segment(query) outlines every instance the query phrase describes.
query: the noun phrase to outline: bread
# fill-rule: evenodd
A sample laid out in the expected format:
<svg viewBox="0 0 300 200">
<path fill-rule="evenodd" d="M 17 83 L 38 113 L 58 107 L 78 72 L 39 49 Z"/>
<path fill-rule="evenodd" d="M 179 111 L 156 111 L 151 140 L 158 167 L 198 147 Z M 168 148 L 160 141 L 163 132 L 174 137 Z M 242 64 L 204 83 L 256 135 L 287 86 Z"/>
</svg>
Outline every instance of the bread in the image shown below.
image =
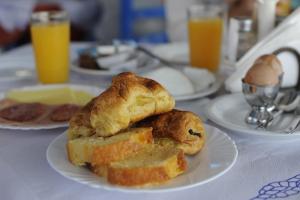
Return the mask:
<svg viewBox="0 0 300 200">
<path fill-rule="evenodd" d="M 144 148 L 145 144 L 153 144 L 152 128 L 133 128 L 114 136 L 105 138 L 99 137 L 83 137 L 74 139 L 68 141 L 67 146 L 68 157 L 71 163 L 78 166 L 81 166 L 92 162 L 96 165 L 105 165 L 113 161 L 121 160 L 135 152 Z"/>
<path fill-rule="evenodd" d="M 149 186 L 158 184 L 162 183 L 183 173 L 187 168 L 187 164 L 184 155 L 183 151 L 173 146 L 163 146 L 152 144 L 147 147 L 133 156 L 121 161 L 113 162 L 108 166 L 107 171 L 107 179 L 110 183 L 119 185 L 128 186 Z"/>
<path fill-rule="evenodd" d="M 153 127 L 153 137 L 168 137 L 173 139 L 180 144 L 178 144 L 179 149 L 180 147 L 184 152 L 184 153 L 192 155 L 200 151 L 204 145 L 206 136 L 205 135 L 205 130 L 204 125 L 200 118 L 195 114 L 191 112 L 187 111 L 180 111 L 175 109 L 169 112 L 147 118 L 140 122 L 135 125 L 138 127 Z"/>
<path fill-rule="evenodd" d="M 166 148 L 170 148 L 174 149 L 179 147 L 180 143 L 179 143 L 174 140 L 170 138 L 154 138 L 154 144 L 157 146 Z M 108 168 L 111 163 L 105 164 L 97 164 L 93 162 L 92 162 L 90 166 L 90 169 L 96 174 L 100 176 L 107 177 L 107 172 Z M 145 148 L 150 148 L 147 146 L 145 146 Z M 129 158 L 124 158 L 127 159 Z"/>
<path fill-rule="evenodd" d="M 69 122 L 68 137 L 69 140 L 74 139 L 80 137 L 87 137 L 95 134 L 95 130 L 93 128 L 90 123 L 90 114 L 92 107 L 94 104 L 95 99 L 92 99 L 88 104 L 83 107 L 71 118 Z"/>
<path fill-rule="evenodd" d="M 91 125 L 95 130 L 97 136 L 108 136 L 113 135 L 126 128 L 133 123 L 150 116 L 166 112 L 171 110 L 175 107 L 175 102 L 172 96 L 158 83 L 150 79 L 140 77 L 130 72 L 124 72 L 113 78 L 112 84 L 109 88 L 96 98 L 90 114 L 90 121 Z"/>
<path fill-rule="evenodd" d="M 67 147 L 68 157 L 71 163 L 77 166 L 86 166 L 96 174 L 105 177 L 109 183 L 125 186 L 150 186 L 165 182 L 183 173 L 187 168 L 187 163 L 183 154 L 194 154 L 200 151 L 204 144 L 206 136 L 203 123 L 199 117 L 193 113 L 187 111 L 171 110 L 175 107 L 175 102 L 172 96 L 158 83 L 150 79 L 139 77 L 132 73 L 127 72 L 120 74 L 113 79 L 112 84 L 108 89 L 90 102 L 74 115 L 70 121 L 70 126 L 68 132 L 68 140 Z M 154 142 L 153 135 L 156 137 Z"/>
</svg>

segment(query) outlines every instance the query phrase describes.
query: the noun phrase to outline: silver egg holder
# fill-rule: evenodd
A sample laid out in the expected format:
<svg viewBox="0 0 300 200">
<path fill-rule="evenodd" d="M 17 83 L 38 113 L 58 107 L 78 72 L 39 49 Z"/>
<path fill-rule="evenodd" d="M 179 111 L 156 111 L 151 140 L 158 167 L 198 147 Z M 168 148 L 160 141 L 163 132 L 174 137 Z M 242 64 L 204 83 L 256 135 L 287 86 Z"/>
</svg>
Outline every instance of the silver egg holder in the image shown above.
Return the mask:
<svg viewBox="0 0 300 200">
<path fill-rule="evenodd" d="M 283 78 L 283 73 L 279 78 L 279 82 L 273 86 L 258 86 L 246 83 L 242 79 L 242 87 L 245 98 L 248 103 L 251 107 L 251 110 L 245 118 L 245 122 L 249 124 L 254 125 L 257 127 L 261 124 L 265 124 L 273 119 L 272 111 L 277 107 L 274 102 L 278 94 Z M 272 53 L 278 55 L 284 52 L 290 53 L 295 56 L 298 62 L 299 68 L 300 71 L 300 56 L 299 52 L 295 49 L 291 47 L 282 47 Z M 298 90 L 300 89 L 300 78 L 298 77 L 299 80 L 295 88 Z"/>
<path fill-rule="evenodd" d="M 275 107 L 276 107 L 274 103 L 279 91 L 281 81 L 277 84 L 273 86 L 258 86 L 246 83 L 242 79 L 242 87 L 245 98 L 248 103 L 251 107 L 251 111 L 248 114 L 245 119 L 245 122 L 249 124 L 258 126 L 258 125 L 267 123 L 268 122 L 273 118 L 271 111 L 275 109 Z"/>
</svg>

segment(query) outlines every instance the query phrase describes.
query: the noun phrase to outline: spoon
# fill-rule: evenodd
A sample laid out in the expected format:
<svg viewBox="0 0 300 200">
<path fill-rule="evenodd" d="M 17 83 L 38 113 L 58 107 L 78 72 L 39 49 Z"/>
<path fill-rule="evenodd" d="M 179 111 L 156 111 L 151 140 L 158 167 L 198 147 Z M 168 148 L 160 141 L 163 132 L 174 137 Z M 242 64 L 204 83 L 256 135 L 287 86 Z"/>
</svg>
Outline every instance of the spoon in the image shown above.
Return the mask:
<svg viewBox="0 0 300 200">
<path fill-rule="evenodd" d="M 150 50 L 140 45 L 137 45 L 136 49 L 143 52 L 149 56 L 159 61 L 160 63 L 170 67 L 178 67 L 178 65 L 176 65 L 176 64 L 165 59 L 155 54 Z"/>
<path fill-rule="evenodd" d="M 289 125 L 284 131 L 284 132 L 288 134 L 292 134 L 296 131 L 300 124 L 300 106 L 297 106 L 294 112 L 294 115 L 295 117 Z"/>
<path fill-rule="evenodd" d="M 294 110 L 297 106 L 300 100 L 300 98 L 295 90 L 290 90 L 290 91 L 283 93 L 281 93 L 281 95 L 278 99 L 276 103 L 276 105 L 277 105 L 275 109 L 271 111 L 272 117 L 271 119 L 263 123 L 262 122 L 256 127 L 259 128 L 264 128 L 264 129 L 270 126 L 273 122 L 276 119 L 280 116 L 285 112 L 290 112 Z"/>
</svg>

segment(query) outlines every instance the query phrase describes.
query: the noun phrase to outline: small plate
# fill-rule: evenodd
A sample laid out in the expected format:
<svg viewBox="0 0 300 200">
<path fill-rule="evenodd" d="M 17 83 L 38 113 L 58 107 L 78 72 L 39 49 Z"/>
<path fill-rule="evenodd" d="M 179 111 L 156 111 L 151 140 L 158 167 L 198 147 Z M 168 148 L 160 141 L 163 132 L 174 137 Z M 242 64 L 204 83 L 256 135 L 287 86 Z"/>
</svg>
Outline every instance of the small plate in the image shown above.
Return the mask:
<svg viewBox="0 0 300 200">
<path fill-rule="evenodd" d="M 135 54 L 137 56 L 131 57 L 131 58 L 119 63 L 119 64 L 115 63 L 114 66 L 110 66 L 109 69 L 89 69 L 80 67 L 78 59 L 79 59 L 79 57 L 74 60 L 71 64 L 71 69 L 75 72 L 88 75 L 107 76 L 113 76 L 125 71 L 132 71 L 139 74 L 140 73 L 146 72 L 158 66 L 159 62 L 145 54 L 139 52 Z M 99 63 L 102 59 L 102 61 L 108 58 L 102 58 L 104 59 L 99 58 Z M 115 59 L 120 59 L 116 57 Z"/>
<path fill-rule="evenodd" d="M 85 91 L 95 96 L 99 95 L 99 94 L 104 90 L 97 87 L 86 86 L 82 85 L 66 84 L 53 84 L 49 85 L 43 85 L 29 86 L 20 88 L 12 89 L 15 90 L 31 91 L 38 90 L 44 90 L 57 88 L 61 88 L 70 87 L 71 89 Z M 23 130 L 32 130 L 51 129 L 56 128 L 67 127 L 68 126 L 68 122 L 54 122 L 50 124 L 17 124 L 19 125 L 1 124 L 0 122 L 0 128 L 4 129 Z M 4 93 L 0 93 L 0 100 L 6 98 L 6 94 Z"/>
<path fill-rule="evenodd" d="M 207 116 L 210 120 L 219 125 L 225 128 L 233 131 L 240 134 L 244 135 L 253 136 L 271 139 L 280 139 L 278 140 L 287 139 L 291 139 L 300 138 L 300 132 L 296 132 L 293 134 L 287 134 L 282 131 L 292 122 L 293 115 L 284 115 L 280 120 L 276 120 L 276 124 L 274 121 L 273 125 L 266 130 L 261 129 L 257 129 L 253 126 L 249 125 L 244 121 L 247 114 L 250 110 L 250 106 L 247 103 L 242 93 L 238 93 L 236 94 L 224 95 L 214 100 L 207 108 Z"/>
<path fill-rule="evenodd" d="M 238 152 L 235 144 L 225 133 L 214 127 L 206 125 L 207 135 L 207 140 L 205 145 L 201 152 L 194 156 L 187 157 L 188 163 L 188 169 L 184 174 L 177 177 L 162 185 L 148 188 L 134 188 L 117 186 L 109 184 L 103 177 L 98 177 L 86 168 L 82 167 L 78 167 L 71 164 L 68 159 L 66 149 L 66 145 L 67 141 L 66 136 L 66 132 L 60 135 L 52 141 L 47 150 L 47 158 L 48 162 L 52 168 L 63 176 L 74 181 L 87 185 L 94 188 L 100 188 L 110 190 L 135 193 L 148 192 L 150 193 L 176 191 L 190 188 L 201 185 L 216 179 L 227 172 L 234 164 L 237 158 Z"/>
</svg>

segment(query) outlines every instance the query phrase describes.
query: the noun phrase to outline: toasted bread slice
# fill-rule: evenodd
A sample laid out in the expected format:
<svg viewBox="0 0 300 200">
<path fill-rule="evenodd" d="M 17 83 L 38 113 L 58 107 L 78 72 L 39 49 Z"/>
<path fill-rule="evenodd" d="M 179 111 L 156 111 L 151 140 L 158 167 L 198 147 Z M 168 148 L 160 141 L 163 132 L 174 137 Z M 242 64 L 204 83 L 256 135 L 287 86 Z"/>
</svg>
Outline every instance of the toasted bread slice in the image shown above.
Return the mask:
<svg viewBox="0 0 300 200">
<path fill-rule="evenodd" d="M 107 179 L 110 183 L 119 185 L 128 186 L 149 186 L 158 184 L 164 182 L 181 174 L 186 170 L 187 164 L 184 156 L 184 152 L 180 149 L 176 148 L 172 145 L 160 145 L 152 144 L 154 145 L 149 145 L 143 150 L 134 155 L 121 161 L 113 162 L 108 165 L 107 170 Z"/>
<path fill-rule="evenodd" d="M 73 139 L 68 141 L 67 146 L 68 157 L 71 163 L 75 165 L 80 166 L 93 162 L 96 165 L 105 165 L 108 163 L 115 161 L 120 160 L 134 153 L 143 148 L 144 148 L 145 144 L 153 143 L 152 128 L 133 128 L 114 136 L 105 138 L 99 137 L 85 137 Z"/>
</svg>

